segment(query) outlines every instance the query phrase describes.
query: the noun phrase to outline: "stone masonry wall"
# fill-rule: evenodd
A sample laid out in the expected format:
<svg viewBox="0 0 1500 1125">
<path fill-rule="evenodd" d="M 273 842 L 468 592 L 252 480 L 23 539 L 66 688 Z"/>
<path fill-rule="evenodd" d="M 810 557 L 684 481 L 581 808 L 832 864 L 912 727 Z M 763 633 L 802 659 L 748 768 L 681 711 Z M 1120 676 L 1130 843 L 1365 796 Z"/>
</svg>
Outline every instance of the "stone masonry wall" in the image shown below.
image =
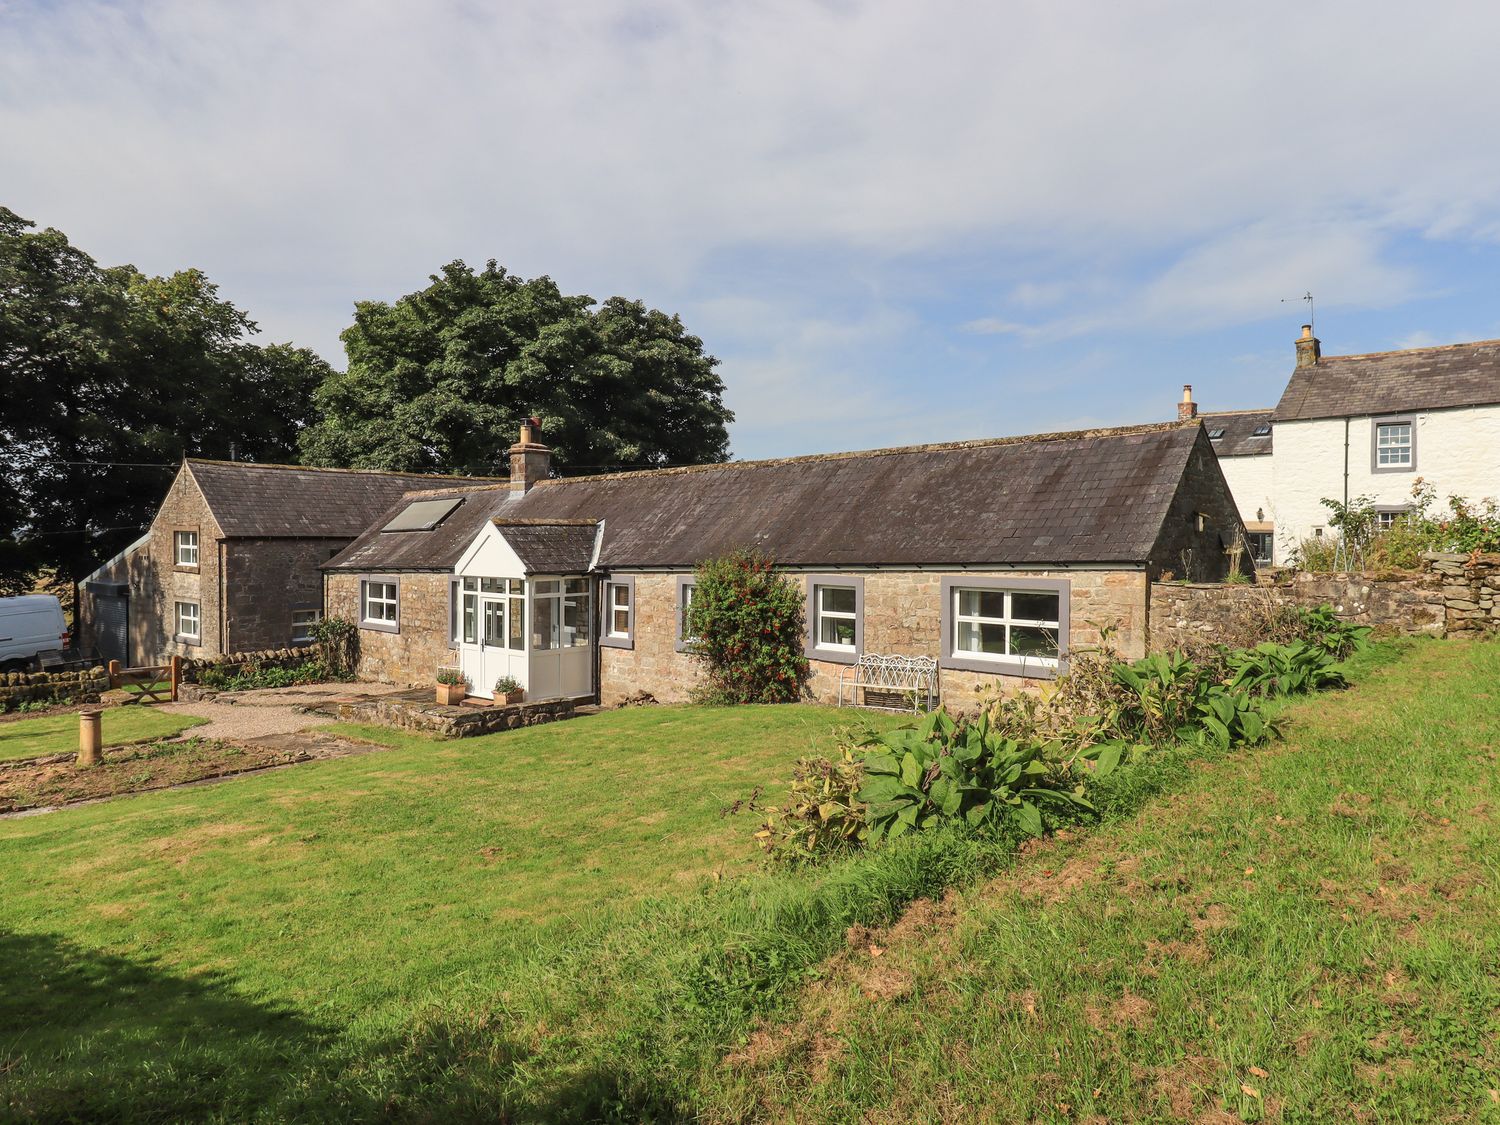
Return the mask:
<svg viewBox="0 0 1500 1125">
<path fill-rule="evenodd" d="M 348 538 L 282 539 L 234 539 L 225 542 L 225 564 L 227 576 L 227 650 L 231 652 L 273 649 L 291 644 L 292 614 L 294 610 L 323 608 L 323 574 L 318 568 L 350 542 Z"/>
<path fill-rule="evenodd" d="M 1500 628 L 1500 554 L 1476 554 L 1472 555 L 1454 554 L 1431 554 L 1423 556 L 1435 580 L 1441 583 L 1445 609 L 1445 628 L 1449 635 L 1492 631 Z"/>
<path fill-rule="evenodd" d="M 607 705 L 644 691 L 664 703 L 685 701 L 699 672 L 690 654 L 676 652 L 676 576 L 671 574 L 636 575 L 636 619 L 633 649 L 601 649 L 601 702 Z M 938 657 L 941 638 L 941 572 L 878 572 L 861 574 L 865 589 L 864 652 Z M 1069 642 L 1074 649 L 1100 644 L 1102 627 L 1116 623 L 1120 628 L 1111 641 L 1129 656 L 1144 655 L 1146 632 L 1146 579 L 1141 571 L 1039 571 L 967 573 L 974 577 L 1027 577 L 1066 578 L 1070 583 L 1071 616 Z M 940 698 L 956 707 L 973 705 L 981 691 L 1020 689 L 1040 682 L 995 674 L 939 669 Z M 814 701 L 836 702 L 839 675 L 847 665 L 814 660 L 808 689 Z"/>
<path fill-rule="evenodd" d="M 129 558 L 130 620 L 130 660 L 137 666 L 157 665 L 173 654 L 191 658 L 223 651 L 221 632 L 220 579 L 218 548 L 219 530 L 189 469 L 178 473 L 152 525 L 147 544 Z M 200 637 L 195 643 L 175 639 L 175 602 L 197 602 L 200 616 Z M 195 567 L 180 567 L 175 563 L 174 534 L 177 530 L 198 532 L 199 564 Z"/>
<path fill-rule="evenodd" d="M 101 666 L 81 671 L 42 673 L 12 673 L 0 674 L 0 712 L 8 711 L 24 702 L 66 700 L 78 702 L 98 702 L 101 694 L 111 688 L 107 670 Z"/>
<path fill-rule="evenodd" d="M 454 664 L 454 652 L 449 646 L 449 619 L 448 586 L 451 575 L 444 573 L 423 574 L 405 573 L 398 575 L 399 633 L 358 628 L 359 656 L 357 675 L 362 679 L 404 684 L 432 684 L 437 668 Z M 328 575 L 325 581 L 326 614 L 343 617 L 358 624 L 360 615 L 360 579 L 357 575 L 337 573 Z"/>
<path fill-rule="evenodd" d="M 1442 577 L 1433 573 L 1394 578 L 1296 572 L 1282 575 L 1258 585 L 1154 583 L 1151 588 L 1150 650 L 1157 651 L 1220 641 L 1243 643 L 1255 640 L 1233 636 L 1233 625 L 1259 607 L 1283 603 L 1312 607 L 1329 604 L 1341 618 L 1387 633 L 1443 636 L 1448 630 L 1449 611 Z"/>
</svg>

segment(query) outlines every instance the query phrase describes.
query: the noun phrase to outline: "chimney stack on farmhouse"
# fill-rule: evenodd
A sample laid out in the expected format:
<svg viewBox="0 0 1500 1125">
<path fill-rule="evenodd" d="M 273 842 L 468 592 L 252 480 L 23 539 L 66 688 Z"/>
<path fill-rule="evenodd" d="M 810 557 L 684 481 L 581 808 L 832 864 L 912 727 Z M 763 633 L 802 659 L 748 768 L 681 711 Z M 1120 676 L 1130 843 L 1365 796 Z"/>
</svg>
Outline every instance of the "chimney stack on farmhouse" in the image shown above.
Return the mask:
<svg viewBox="0 0 1500 1125">
<path fill-rule="evenodd" d="M 1320 357 L 1320 341 L 1312 335 L 1312 325 L 1302 325 L 1301 337 L 1296 341 L 1296 364 L 1298 368 L 1313 366 L 1317 364 Z"/>
<path fill-rule="evenodd" d="M 534 416 L 526 419 L 521 425 L 519 441 L 507 450 L 510 466 L 509 486 L 513 490 L 525 492 L 536 483 L 549 478 L 551 450 L 540 442 L 541 420 Z"/>
<path fill-rule="evenodd" d="M 1197 416 L 1198 408 L 1192 397 L 1192 388 L 1191 384 L 1184 384 L 1182 398 L 1178 405 L 1178 420 L 1183 422 L 1191 420 Z"/>
</svg>

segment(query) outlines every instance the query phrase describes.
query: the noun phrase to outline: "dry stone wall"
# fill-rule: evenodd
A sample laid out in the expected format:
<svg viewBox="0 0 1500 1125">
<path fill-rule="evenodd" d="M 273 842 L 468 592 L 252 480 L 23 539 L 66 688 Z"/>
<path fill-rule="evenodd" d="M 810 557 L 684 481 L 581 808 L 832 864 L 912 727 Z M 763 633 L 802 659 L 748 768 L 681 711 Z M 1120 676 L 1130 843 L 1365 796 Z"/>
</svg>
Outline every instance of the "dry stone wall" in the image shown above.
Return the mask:
<svg viewBox="0 0 1500 1125">
<path fill-rule="evenodd" d="M 48 673 L 7 673 L 0 676 L 0 712 L 9 711 L 23 703 L 42 701 L 51 702 L 67 700 L 75 702 L 98 702 L 101 694 L 111 688 L 108 673 L 104 667 L 94 667 L 86 670 Z"/>
<path fill-rule="evenodd" d="M 1433 576 L 1441 585 L 1445 611 L 1445 629 L 1449 635 L 1484 632 L 1500 629 L 1500 601 L 1496 600 L 1500 587 L 1500 554 L 1431 554 L 1423 556 Z"/>
</svg>

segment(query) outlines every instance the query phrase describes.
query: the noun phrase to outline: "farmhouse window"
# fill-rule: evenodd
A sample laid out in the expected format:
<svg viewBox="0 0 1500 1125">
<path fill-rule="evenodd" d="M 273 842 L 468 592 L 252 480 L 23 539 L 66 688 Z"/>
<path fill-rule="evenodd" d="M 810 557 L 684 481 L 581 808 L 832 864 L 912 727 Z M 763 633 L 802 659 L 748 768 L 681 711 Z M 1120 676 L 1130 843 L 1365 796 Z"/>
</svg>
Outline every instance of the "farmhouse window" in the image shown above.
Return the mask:
<svg viewBox="0 0 1500 1125">
<path fill-rule="evenodd" d="M 316 630 L 323 617 L 322 611 L 318 609 L 304 609 L 292 611 L 292 620 L 291 639 L 294 644 L 309 643 L 316 639 Z"/>
<path fill-rule="evenodd" d="M 399 622 L 398 583 L 393 579 L 370 578 L 361 581 L 361 625 L 380 631 L 397 631 Z"/>
<path fill-rule="evenodd" d="M 195 642 L 199 640 L 201 635 L 200 608 L 198 603 L 184 602 L 175 602 L 176 635 L 178 639 Z"/>
<path fill-rule="evenodd" d="M 1408 471 L 1415 468 L 1415 440 L 1413 419 L 1405 418 L 1375 422 L 1372 458 L 1372 472 Z"/>
<path fill-rule="evenodd" d="M 807 622 L 808 626 L 806 654 L 809 658 L 840 663 L 854 663 L 864 647 L 864 581 L 860 578 L 830 575 L 809 575 L 808 580 Z"/>
<path fill-rule="evenodd" d="M 195 567 L 199 566 L 199 550 L 198 533 L 194 531 L 175 531 L 174 536 L 174 556 L 176 565 Z"/>
<path fill-rule="evenodd" d="M 677 580 L 677 626 L 675 647 L 677 651 L 688 651 L 696 639 L 688 633 L 688 615 L 695 596 L 696 582 L 691 577 L 679 576 Z"/>
<path fill-rule="evenodd" d="M 1067 656 L 1069 581 L 1050 579 L 990 579 L 955 577 L 942 579 L 942 618 L 943 642 L 940 665 L 949 668 L 1046 678 L 1056 675 Z"/>
</svg>

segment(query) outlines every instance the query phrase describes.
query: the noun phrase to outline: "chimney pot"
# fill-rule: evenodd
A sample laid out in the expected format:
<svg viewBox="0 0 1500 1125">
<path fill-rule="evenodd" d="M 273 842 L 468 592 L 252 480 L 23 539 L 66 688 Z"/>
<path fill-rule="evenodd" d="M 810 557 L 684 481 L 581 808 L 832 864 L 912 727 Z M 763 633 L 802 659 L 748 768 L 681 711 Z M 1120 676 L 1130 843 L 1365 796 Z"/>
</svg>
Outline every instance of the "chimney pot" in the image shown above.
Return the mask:
<svg viewBox="0 0 1500 1125">
<path fill-rule="evenodd" d="M 1187 421 L 1196 417 L 1198 408 L 1192 397 L 1192 384 L 1184 384 L 1182 398 L 1178 405 L 1178 421 Z"/>
<path fill-rule="evenodd" d="M 1296 366 L 1300 368 L 1313 366 L 1317 364 L 1320 357 L 1320 342 L 1312 333 L 1312 325 L 1303 325 L 1300 338 L 1296 342 Z"/>
</svg>

